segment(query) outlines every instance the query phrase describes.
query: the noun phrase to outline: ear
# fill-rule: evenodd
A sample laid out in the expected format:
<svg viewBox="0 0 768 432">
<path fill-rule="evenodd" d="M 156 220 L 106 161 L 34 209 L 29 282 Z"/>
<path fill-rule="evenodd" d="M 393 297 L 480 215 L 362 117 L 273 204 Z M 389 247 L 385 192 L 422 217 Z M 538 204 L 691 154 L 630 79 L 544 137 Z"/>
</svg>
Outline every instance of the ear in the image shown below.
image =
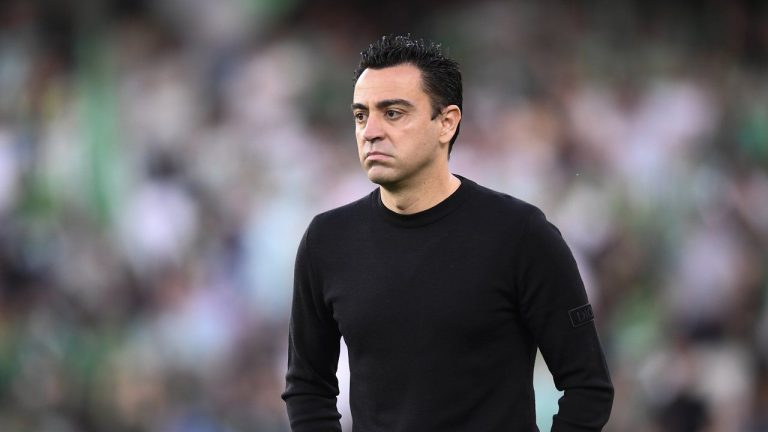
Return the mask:
<svg viewBox="0 0 768 432">
<path fill-rule="evenodd" d="M 456 130 L 460 122 L 462 114 L 460 108 L 456 105 L 449 105 L 443 109 L 439 119 L 440 123 L 440 131 L 439 140 L 441 144 L 448 145 Z"/>
</svg>

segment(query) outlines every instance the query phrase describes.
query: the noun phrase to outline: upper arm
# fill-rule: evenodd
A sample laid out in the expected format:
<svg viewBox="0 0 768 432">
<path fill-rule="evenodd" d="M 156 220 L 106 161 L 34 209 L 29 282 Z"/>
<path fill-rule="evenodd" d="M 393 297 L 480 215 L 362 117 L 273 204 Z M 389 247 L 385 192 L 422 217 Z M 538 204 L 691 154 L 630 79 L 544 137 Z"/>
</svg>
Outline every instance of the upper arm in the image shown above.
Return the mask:
<svg viewBox="0 0 768 432">
<path fill-rule="evenodd" d="M 560 409 L 555 418 L 555 425 L 579 425 L 587 430 L 599 430 L 608 418 L 613 400 L 613 389 L 604 355 L 592 317 L 587 312 L 588 298 L 574 258 L 558 230 L 538 210 L 529 216 L 520 246 L 517 286 L 517 294 L 521 315 L 532 334 L 552 375 L 557 388 L 566 392 L 560 403 Z"/>
</svg>

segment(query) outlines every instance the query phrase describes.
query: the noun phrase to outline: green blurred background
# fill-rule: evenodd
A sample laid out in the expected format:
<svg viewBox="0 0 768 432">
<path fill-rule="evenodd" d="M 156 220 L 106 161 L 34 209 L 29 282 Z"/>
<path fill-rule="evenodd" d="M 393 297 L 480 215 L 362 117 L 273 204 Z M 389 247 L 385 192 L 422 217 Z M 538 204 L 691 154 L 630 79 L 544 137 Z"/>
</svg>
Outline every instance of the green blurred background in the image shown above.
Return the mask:
<svg viewBox="0 0 768 432">
<path fill-rule="evenodd" d="M 156 431 L 181 432 L 288 431 L 282 400 L 293 260 L 300 236 L 314 214 L 356 199 L 373 189 L 358 165 L 349 105 L 358 53 L 382 34 L 407 32 L 439 41 L 463 67 L 465 98 L 462 130 L 451 159 L 452 171 L 538 205 L 563 232 L 584 277 L 617 391 L 609 431 L 768 431 L 768 5 L 759 1 L 429 1 L 402 3 L 290 0 L 224 0 L 88 1 L 4 0 L 0 5 L 0 431 Z M 542 361 L 537 362 L 536 381 L 540 428 L 547 431 L 558 396 Z M 351 430 L 346 393 L 346 358 L 340 364 L 344 429 Z"/>
</svg>

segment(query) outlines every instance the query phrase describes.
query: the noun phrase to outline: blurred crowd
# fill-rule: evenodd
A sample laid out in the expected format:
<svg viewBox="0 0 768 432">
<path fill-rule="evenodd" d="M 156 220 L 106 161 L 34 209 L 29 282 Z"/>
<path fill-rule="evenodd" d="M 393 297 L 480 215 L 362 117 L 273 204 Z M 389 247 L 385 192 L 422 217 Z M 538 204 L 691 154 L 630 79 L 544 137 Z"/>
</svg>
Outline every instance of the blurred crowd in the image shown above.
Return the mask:
<svg viewBox="0 0 768 432">
<path fill-rule="evenodd" d="M 574 2 L 426 1 L 402 8 L 370 2 L 249 0 L 45 1 L 10 0 L 0 3 L 0 431 L 286 432 L 288 428 L 282 400 L 294 253 L 312 215 L 359 198 L 373 189 L 358 165 L 349 105 L 358 53 L 382 33 L 405 32 L 440 41 L 462 65 L 465 98 L 462 131 L 451 157 L 452 171 L 540 206 L 573 249 L 593 305 L 617 392 L 609 431 L 767 431 L 768 419 L 768 6 L 752 1 L 663 2 L 601 1 Z M 558 393 L 536 381 L 540 403 L 555 405 Z M 545 430 L 551 412 L 541 411 L 540 427 Z M 350 418 L 341 398 L 346 428 Z"/>
</svg>

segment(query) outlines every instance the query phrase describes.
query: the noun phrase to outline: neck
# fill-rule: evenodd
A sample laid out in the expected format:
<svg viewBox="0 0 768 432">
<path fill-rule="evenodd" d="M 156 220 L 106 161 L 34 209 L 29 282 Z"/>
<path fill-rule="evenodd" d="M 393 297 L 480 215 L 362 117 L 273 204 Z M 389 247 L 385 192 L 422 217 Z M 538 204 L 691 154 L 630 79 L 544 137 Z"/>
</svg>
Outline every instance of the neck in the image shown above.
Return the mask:
<svg viewBox="0 0 768 432">
<path fill-rule="evenodd" d="M 400 214 L 412 214 L 426 210 L 438 204 L 444 200 L 457 190 L 461 183 L 459 179 L 451 174 L 447 169 L 445 172 L 437 176 L 431 176 L 415 181 L 410 184 L 396 188 L 380 185 L 381 198 L 384 205 L 389 209 Z"/>
</svg>

